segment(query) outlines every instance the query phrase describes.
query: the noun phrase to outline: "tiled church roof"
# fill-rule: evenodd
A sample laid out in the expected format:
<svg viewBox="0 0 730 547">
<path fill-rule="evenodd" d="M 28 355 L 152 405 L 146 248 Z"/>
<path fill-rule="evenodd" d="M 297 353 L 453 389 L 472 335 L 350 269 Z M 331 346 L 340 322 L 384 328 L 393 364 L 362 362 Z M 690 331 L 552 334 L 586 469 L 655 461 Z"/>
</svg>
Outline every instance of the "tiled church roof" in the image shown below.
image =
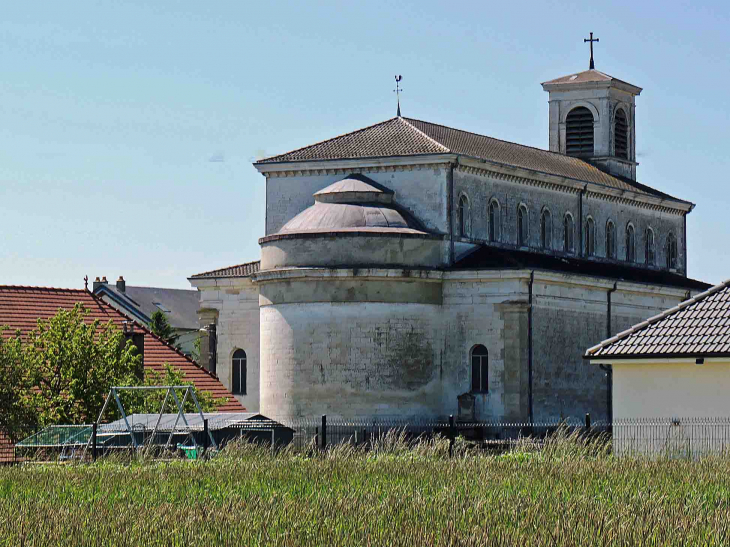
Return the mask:
<svg viewBox="0 0 730 547">
<path fill-rule="evenodd" d="M 656 358 L 730 356 L 730 279 L 694 297 L 591 348 L 585 353 L 588 359 L 604 358 L 615 359 L 658 357 Z"/>
<path fill-rule="evenodd" d="M 76 303 L 82 304 L 89 312 L 86 320 L 90 323 L 97 319 L 103 324 L 111 320 L 120 330 L 127 317 L 87 290 L 10 286 L 0 286 L 0 326 L 10 327 L 2 333 L 6 337 L 12 336 L 19 330 L 24 337 L 37 327 L 37 319 L 48 319 L 55 315 L 59 309 L 72 309 Z M 246 410 L 217 378 L 148 330 L 136 323 L 133 328 L 141 330 L 144 334 L 144 370 L 162 371 L 166 363 L 183 372 L 186 380 L 193 382 L 197 389 L 210 392 L 216 398 L 226 397 L 228 401 L 217 410 L 228 412 L 241 412 Z"/>
<path fill-rule="evenodd" d="M 616 189 L 632 191 L 640 194 L 661 195 L 651 188 L 612 176 L 578 158 L 518 144 L 411 118 L 396 117 L 380 123 L 290 152 L 261 160 L 256 164 L 379 157 L 406 156 L 452 153 L 476 158 L 501 164 L 598 184 Z"/>
<path fill-rule="evenodd" d="M 192 275 L 189 279 L 217 278 L 226 277 L 247 277 L 260 270 L 260 261 L 254 261 L 252 262 L 236 265 L 214 270 Z"/>
</svg>

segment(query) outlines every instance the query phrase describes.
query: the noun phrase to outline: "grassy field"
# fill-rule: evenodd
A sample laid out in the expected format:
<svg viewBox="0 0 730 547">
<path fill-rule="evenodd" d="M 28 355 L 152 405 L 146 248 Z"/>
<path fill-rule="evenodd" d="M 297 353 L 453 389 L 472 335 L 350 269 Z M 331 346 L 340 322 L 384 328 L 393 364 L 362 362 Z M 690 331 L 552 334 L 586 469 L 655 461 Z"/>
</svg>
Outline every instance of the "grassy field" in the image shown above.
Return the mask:
<svg viewBox="0 0 730 547">
<path fill-rule="evenodd" d="M 475 454 L 459 449 L 449 460 L 446 442 L 429 442 L 410 449 L 393 439 L 366 453 L 351 449 L 333 449 L 324 454 L 296 454 L 284 451 L 274 455 L 264 448 L 238 446 L 207 462 L 139 463 L 103 463 L 69 466 L 37 465 L 0 468 L 0 546 L 81 545 L 182 545 L 523 545 L 730 545 L 730 459 L 717 458 L 697 462 L 614 459 L 598 446 L 582 446 L 577 441 L 563 438 L 536 452 L 522 449 L 498 457 Z"/>
</svg>

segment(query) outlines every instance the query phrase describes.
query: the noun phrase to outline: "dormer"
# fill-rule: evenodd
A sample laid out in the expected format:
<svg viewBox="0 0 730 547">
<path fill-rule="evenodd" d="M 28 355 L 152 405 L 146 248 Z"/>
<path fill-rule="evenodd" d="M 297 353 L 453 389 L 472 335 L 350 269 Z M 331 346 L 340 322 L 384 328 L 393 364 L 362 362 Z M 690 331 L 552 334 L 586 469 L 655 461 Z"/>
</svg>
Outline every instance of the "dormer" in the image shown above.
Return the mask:
<svg viewBox="0 0 730 547">
<path fill-rule="evenodd" d="M 636 180 L 635 97 L 641 93 L 642 89 L 594 69 L 561 77 L 542 84 L 543 89 L 549 93 L 549 146 L 551 151 L 580 158 L 611 174 Z"/>
</svg>

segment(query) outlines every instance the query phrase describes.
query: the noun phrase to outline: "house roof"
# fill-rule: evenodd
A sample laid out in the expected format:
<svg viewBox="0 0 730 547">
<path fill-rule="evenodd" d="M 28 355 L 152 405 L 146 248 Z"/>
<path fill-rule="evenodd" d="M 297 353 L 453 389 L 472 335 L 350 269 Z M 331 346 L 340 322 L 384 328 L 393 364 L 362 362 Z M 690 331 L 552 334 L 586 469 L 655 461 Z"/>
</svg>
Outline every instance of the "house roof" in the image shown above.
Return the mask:
<svg viewBox="0 0 730 547">
<path fill-rule="evenodd" d="M 55 315 L 59 309 L 71 309 L 78 303 L 83 305 L 89 312 L 86 320 L 90 323 L 95 320 L 105 323 L 111 321 L 121 329 L 128 318 L 88 290 L 17 286 L 0 286 L 0 325 L 10 327 L 2 335 L 6 337 L 13 336 L 16 331 L 20 331 L 21 336 L 26 336 L 36 328 L 39 319 L 48 319 Z M 191 381 L 198 390 L 208 391 L 216 398 L 226 397 L 228 401 L 218 410 L 229 412 L 240 412 L 246 410 L 222 384 L 219 379 L 142 326 L 135 326 L 144 333 L 144 370 L 163 371 L 166 363 L 183 372 L 186 380 Z"/>
<path fill-rule="evenodd" d="M 577 274 L 607 279 L 667 286 L 695 290 L 705 290 L 710 286 L 703 282 L 663 270 L 657 270 L 568 256 L 556 256 L 539 253 L 483 245 L 478 248 L 455 263 L 451 270 L 510 269 L 533 269 Z"/>
<path fill-rule="evenodd" d="M 506 141 L 411 118 L 396 117 L 371 126 L 305 147 L 259 161 L 255 165 L 263 165 L 275 163 L 400 156 L 413 156 L 452 153 L 496 163 L 596 184 L 616 189 L 663 197 L 667 196 L 646 186 L 610 175 L 578 158 Z"/>
<path fill-rule="evenodd" d="M 132 286 L 127 285 L 124 292 L 120 291 L 115 285 L 104 283 L 96 289 L 95 294 L 105 296 L 120 306 L 136 315 L 140 313 L 142 321 L 149 324 L 152 314 L 159 310 L 164 312 L 171 326 L 180 329 L 198 329 L 197 311 L 199 306 L 199 296 L 197 291 L 190 290 Z"/>
<path fill-rule="evenodd" d="M 201 273 L 192 275 L 189 279 L 217 278 L 226 277 L 247 277 L 260 270 L 260 260 L 222 268 Z"/>
<path fill-rule="evenodd" d="M 616 359 L 696 357 L 730 356 L 730 279 L 639 324 L 587 350 L 585 357 L 591 359 L 605 358 Z"/>
</svg>

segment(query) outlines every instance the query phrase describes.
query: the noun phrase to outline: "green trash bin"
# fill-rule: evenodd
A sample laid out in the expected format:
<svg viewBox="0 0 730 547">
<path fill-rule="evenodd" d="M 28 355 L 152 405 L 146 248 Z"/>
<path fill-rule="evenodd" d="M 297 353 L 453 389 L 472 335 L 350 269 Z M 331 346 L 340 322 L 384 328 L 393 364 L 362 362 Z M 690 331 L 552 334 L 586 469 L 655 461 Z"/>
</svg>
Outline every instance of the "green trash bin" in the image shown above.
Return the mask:
<svg viewBox="0 0 730 547">
<path fill-rule="evenodd" d="M 204 448 L 199 446 L 186 446 L 181 444 L 177 444 L 177 448 L 181 450 L 185 453 L 187 459 L 192 460 L 197 460 L 203 453 Z"/>
</svg>

